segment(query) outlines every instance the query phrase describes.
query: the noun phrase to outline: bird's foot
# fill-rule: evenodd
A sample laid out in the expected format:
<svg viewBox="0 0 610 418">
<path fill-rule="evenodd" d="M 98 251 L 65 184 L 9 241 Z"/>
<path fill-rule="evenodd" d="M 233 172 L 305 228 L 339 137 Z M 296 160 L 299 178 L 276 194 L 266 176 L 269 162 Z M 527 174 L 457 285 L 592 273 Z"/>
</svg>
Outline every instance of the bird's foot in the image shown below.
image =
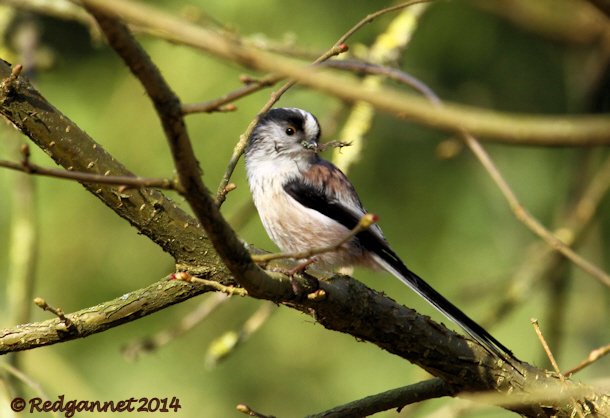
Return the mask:
<svg viewBox="0 0 610 418">
<path fill-rule="evenodd" d="M 291 269 L 286 271 L 286 275 L 292 278 L 295 274 L 304 272 L 308 266 L 318 261 L 317 257 L 312 257 L 310 258 L 305 260 L 297 264 L 296 266 Z"/>
</svg>

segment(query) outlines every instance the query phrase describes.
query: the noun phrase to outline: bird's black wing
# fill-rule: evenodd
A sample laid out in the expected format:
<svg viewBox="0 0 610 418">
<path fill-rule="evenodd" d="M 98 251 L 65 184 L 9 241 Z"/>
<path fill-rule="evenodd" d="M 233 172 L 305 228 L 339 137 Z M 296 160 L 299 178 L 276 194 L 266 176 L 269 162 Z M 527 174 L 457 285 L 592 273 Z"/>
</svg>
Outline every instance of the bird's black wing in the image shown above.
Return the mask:
<svg viewBox="0 0 610 418">
<path fill-rule="evenodd" d="M 376 255 L 377 261 L 384 267 L 426 300 L 442 313 L 461 327 L 491 353 L 495 354 L 504 359 L 508 356 L 514 358 L 512 352 L 478 324 L 438 292 L 420 277 L 409 269 L 389 246 L 378 228 L 370 228 L 357 234 L 356 238 L 364 248 Z M 341 224 L 350 230 L 356 227 L 364 211 L 360 205 L 355 210 L 347 207 L 340 201 L 336 193 L 329 193 L 328 189 L 324 189 L 322 183 L 310 183 L 297 179 L 291 179 L 284 186 L 284 190 L 299 203 L 306 207 L 317 211 Z M 354 201 L 360 203 L 354 191 Z"/>
</svg>

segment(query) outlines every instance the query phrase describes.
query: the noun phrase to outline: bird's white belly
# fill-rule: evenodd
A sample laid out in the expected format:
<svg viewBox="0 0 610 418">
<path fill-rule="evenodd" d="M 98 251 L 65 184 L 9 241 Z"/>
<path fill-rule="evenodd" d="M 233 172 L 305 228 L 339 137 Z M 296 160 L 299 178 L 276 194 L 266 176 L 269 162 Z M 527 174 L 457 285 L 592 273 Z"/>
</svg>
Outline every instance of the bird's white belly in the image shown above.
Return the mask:
<svg viewBox="0 0 610 418">
<path fill-rule="evenodd" d="M 263 189 L 267 192 L 259 194 L 255 202 L 264 227 L 270 237 L 282 251 L 291 253 L 311 250 L 311 249 L 331 246 L 336 244 L 350 232 L 346 227 L 315 210 L 305 207 L 291 197 L 277 184 L 267 184 Z M 351 242 L 348 242 L 335 251 L 317 254 L 318 266 L 336 268 L 357 264 L 362 258 L 362 250 Z"/>
</svg>

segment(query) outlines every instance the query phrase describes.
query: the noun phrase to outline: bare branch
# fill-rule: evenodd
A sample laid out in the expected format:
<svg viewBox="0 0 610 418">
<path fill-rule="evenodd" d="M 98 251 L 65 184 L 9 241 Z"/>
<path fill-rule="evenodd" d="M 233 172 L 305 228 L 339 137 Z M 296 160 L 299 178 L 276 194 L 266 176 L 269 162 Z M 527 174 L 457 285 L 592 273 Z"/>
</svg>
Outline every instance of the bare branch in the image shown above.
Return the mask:
<svg viewBox="0 0 610 418">
<path fill-rule="evenodd" d="M 257 263 L 266 263 L 272 260 L 290 258 L 297 260 L 309 258 L 313 256 L 333 251 L 337 249 L 361 232 L 367 229 L 375 223 L 379 219 L 376 215 L 368 213 L 362 216 L 357 225 L 342 238 L 338 239 L 336 243 L 324 247 L 312 248 L 305 251 L 293 253 L 281 253 L 259 254 L 253 254 L 252 259 Z"/>
<path fill-rule="evenodd" d="M 566 378 L 561 372 L 553 354 L 545 339 L 541 330 L 537 319 L 531 319 L 532 324 L 543 348 L 556 374 L 557 374 L 563 385 L 565 388 Z M 574 407 L 574 411 L 579 417 L 584 418 L 584 413 L 582 409 L 578 403 L 577 403 L 575 398 L 571 397 L 569 399 Z"/>
<path fill-rule="evenodd" d="M 20 163 L 10 161 L 0 160 L 0 167 L 22 172 L 33 175 L 37 175 L 63 179 L 74 180 L 82 183 L 103 184 L 136 187 L 151 187 L 159 189 L 174 190 L 182 193 L 179 183 L 172 179 L 162 178 L 146 178 L 131 176 L 115 176 L 74 171 L 69 171 L 61 169 L 46 168 L 32 163 L 28 161 L 24 161 Z"/>
<path fill-rule="evenodd" d="M 54 344 L 88 336 L 137 319 L 205 292 L 217 290 L 208 285 L 196 283 L 188 284 L 181 281 L 163 279 L 145 288 L 130 292 L 113 300 L 69 314 L 65 314 L 65 318 L 73 324 L 73 328 L 67 328 L 62 318 L 56 318 L 37 323 L 23 324 L 12 328 L 0 330 L 0 355 L 5 353 L 30 349 Z"/>
<path fill-rule="evenodd" d="M 405 8 L 416 4 L 427 3 L 431 2 L 433 0 L 412 0 L 403 3 L 385 8 L 377 11 L 368 15 L 351 28 L 342 36 L 339 39 L 336 43 L 337 44 L 345 43 L 350 37 L 364 26 L 370 23 L 377 18 L 385 14 L 391 13 Z"/>
<path fill-rule="evenodd" d="M 364 26 L 372 21 L 376 18 L 385 14 L 400 10 L 412 5 L 432 1 L 430 0 L 413 0 L 400 4 L 386 8 L 369 15 L 356 24 L 337 40 L 333 46 L 316 59 L 313 63 L 314 66 L 325 62 L 331 58 L 348 50 L 348 48 L 345 43 L 350 37 Z M 219 206 L 223 203 L 226 197 L 225 189 L 247 144 L 247 140 L 255 126 L 257 122 L 258 118 L 254 118 L 249 125 L 234 148 L 233 152 L 224 175 L 218 188 L 217 197 L 217 202 Z M 299 81 L 298 79 L 291 79 L 282 86 L 276 91 L 272 93 L 270 98 L 265 104 L 259 112 L 259 114 L 267 112 L 281 97 L 284 93 Z M 275 71 L 272 69 L 267 69 L 267 71 Z M 268 75 L 266 78 L 273 77 Z"/>
<path fill-rule="evenodd" d="M 404 406 L 430 399 L 438 398 L 446 396 L 451 396 L 455 394 L 452 390 L 442 379 L 434 378 L 414 384 L 390 390 L 345 404 L 320 413 L 309 415 L 308 418 L 334 418 L 354 416 L 368 416 L 380 412 L 392 409 L 397 409 L 400 411 Z"/>
<path fill-rule="evenodd" d="M 578 365 L 567 371 L 562 373 L 568 377 L 592 364 L 606 355 L 610 354 L 610 344 L 600 347 L 592 351 L 585 360 L 581 361 Z"/>
<path fill-rule="evenodd" d="M 396 68 L 386 66 L 362 61 L 346 59 L 348 60 L 329 60 L 321 66 L 349 71 L 359 74 L 376 75 L 382 76 L 386 78 L 411 87 L 427 99 L 432 104 L 438 106 L 441 102 L 439 98 L 434 91 L 420 80 L 409 74 Z"/>
<path fill-rule="evenodd" d="M 445 380 L 450 385 L 460 390 L 529 391 L 531 385 L 544 385 L 559 389 L 558 380 L 540 370 L 524 364 L 518 366 L 522 373 L 490 356 L 478 345 L 436 324 L 380 294 L 347 277 L 335 277 L 330 280 L 320 280 L 318 284 L 329 298 L 298 300 L 291 290 L 288 280 L 261 274 L 260 278 L 265 288 L 264 296 L 311 315 L 325 327 L 353 335 L 410 360 Z M 85 336 L 140 317 L 156 310 L 217 287 L 206 285 L 186 284 L 181 281 L 167 281 L 153 284 L 142 291 L 135 291 L 116 299 L 107 305 L 103 304 L 66 316 L 76 325 L 77 333 L 63 334 L 58 319 L 19 326 L 0 332 L 0 352 L 20 350 Z M 7 85 L 3 84 L 0 90 L 0 112 L 28 135 L 48 149 L 53 157 L 65 166 L 87 167 L 89 161 L 83 161 L 83 155 L 72 155 L 65 147 L 77 138 L 84 141 L 73 148 L 81 150 L 88 139 L 84 134 L 66 133 L 66 120 L 19 76 Z M 133 214 L 141 210 L 139 205 L 124 209 L 114 208 L 165 248 L 175 253 L 182 266 L 207 278 L 230 283 L 229 274 L 204 238 L 199 225 L 180 222 L 186 218 L 168 203 L 168 219 L 174 223 L 160 226 L 156 224 L 156 218 L 143 219 Z M 545 409 L 537 405 L 513 407 L 519 412 L 530 416 L 546 414 L 569 415 L 572 409 L 564 404 L 544 402 Z M 604 394 L 594 392 L 586 396 L 601 410 L 607 410 L 609 402 Z M 131 207 L 137 201 L 149 202 L 148 190 L 144 189 L 124 197 Z M 104 169 L 106 164 L 125 170 L 96 147 L 90 149 L 100 153 L 100 168 Z M 98 192 L 106 203 L 113 202 L 115 189 L 109 188 Z M 56 148 L 48 146 L 49 138 L 61 136 L 65 143 Z M 170 102 L 172 115 L 182 115 L 180 107 Z M 0 76 L 8 77 L 6 64 L 0 62 Z M 158 205 L 167 204 L 160 195 Z M 182 180 L 188 195 L 191 190 Z M 318 278 L 330 279 L 327 275 L 320 274 Z M 179 248 L 168 241 L 178 241 Z M 35 108 L 40 113 L 26 112 Z M 192 267 L 186 263 L 193 259 Z M 193 243 L 191 248 L 183 247 Z"/>
<path fill-rule="evenodd" d="M 505 297 L 492 307 L 487 320 L 482 322 L 488 324 L 495 323 L 510 312 L 530 294 L 530 290 L 534 284 L 550 276 L 557 267 L 560 260 L 566 260 L 563 256 L 552 249 L 546 242 L 536 241 L 524 252 L 528 255 L 512 275 L 504 292 Z M 558 226 L 554 229 L 562 238 L 566 245 L 577 246 L 594 220 L 599 208 L 610 188 L 610 156 L 601 165 L 590 181 L 583 189 L 572 208 L 557 222 Z"/>
<path fill-rule="evenodd" d="M 13 79 L 11 67 L 5 61 L 0 61 L 0 77 L 3 81 L 0 88 L 0 113 L 44 151 L 56 162 L 69 171 L 128 177 L 136 177 L 67 117 L 52 106 L 24 78 Z M 215 274 L 220 276 L 225 272 L 211 261 L 216 257 L 206 258 L 203 254 L 214 254 L 214 249 L 195 219 L 177 207 L 175 203 L 168 199 L 157 190 L 146 188 L 123 190 L 119 187 L 111 185 L 84 183 L 83 186 L 96 196 L 107 206 L 174 257 L 178 265 L 188 265 L 191 272 L 196 272 L 203 275 Z"/>
<path fill-rule="evenodd" d="M 226 360 L 239 347 L 244 343 L 268 320 L 273 313 L 277 311 L 277 305 L 270 302 L 263 302 L 259 307 L 246 321 L 238 331 L 227 330 L 222 335 L 211 342 L 206 351 L 205 358 L 205 363 L 208 368 L 216 367 L 220 362 Z"/>
<path fill-rule="evenodd" d="M 540 329 L 539 324 L 537 319 L 532 318 L 530 321 L 532 324 L 542 346 L 554 370 L 562 381 L 565 382 L 565 377 L 561 373 L 557 363 Z"/>
<path fill-rule="evenodd" d="M 467 106 L 447 103 L 440 110 L 425 99 L 386 88 L 372 91 L 362 87 L 361 83 L 332 73 L 319 71 L 278 55 L 243 46 L 219 34 L 164 13 L 153 7 L 132 1 L 116 0 L 88 0 L 88 3 L 107 13 L 118 15 L 126 22 L 158 31 L 168 40 L 178 41 L 247 67 L 291 78 L 302 84 L 350 102 L 361 100 L 370 103 L 378 109 L 437 129 L 453 132 L 463 129 L 485 140 L 522 145 L 569 146 L 584 146 L 610 144 L 610 121 L 608 117 L 597 115 L 561 116 L 538 116 L 504 113 Z"/>
<path fill-rule="evenodd" d="M 598 267 L 578 255 L 574 251 L 548 230 L 533 217 L 528 212 L 521 204 L 506 181 L 494 165 L 489 156 L 475 138 L 467 132 L 462 132 L 462 136 L 469 147 L 482 164 L 498 187 L 505 198 L 508 202 L 516 217 L 528 227 L 533 232 L 541 238 L 555 250 L 559 252 L 574 263 L 574 264 L 606 286 L 610 286 L 610 276 Z"/>
<path fill-rule="evenodd" d="M 226 188 L 235 169 L 245 149 L 248 139 L 258 120 L 258 116 L 251 121 L 246 130 L 240 137 L 239 141 L 235 146 L 224 174 L 218 188 L 216 200 L 219 207 L 222 205 L 226 198 Z M 277 90 L 272 93 L 270 99 L 264 104 L 258 114 L 262 114 L 268 111 L 281 97 L 289 89 L 296 84 L 296 80 L 289 80 Z M 332 47 L 326 51 L 311 64 L 315 65 L 326 61 L 332 57 L 347 51 L 347 46 L 342 43 L 337 43 Z M 257 85 L 264 85 L 270 80 L 275 80 L 274 76 L 267 76 L 262 82 L 258 82 Z"/>
<path fill-rule="evenodd" d="M 121 23 L 113 17 L 109 17 L 98 11 L 94 1 L 86 0 L 83 2 L 96 19 L 111 45 L 142 84 L 152 101 L 163 126 L 178 174 L 179 180 L 185 192 L 184 196 L 223 261 L 236 279 L 254 296 L 271 296 L 274 292 L 264 286 L 274 285 L 274 280 L 268 280 L 267 274 L 253 263 L 247 250 L 219 211 L 216 203 L 203 183 L 201 170 L 193 151 L 191 142 L 184 122 L 180 100 L 172 90 L 148 55 L 135 40 L 125 25 Z"/>
<path fill-rule="evenodd" d="M 282 79 L 281 77 L 273 75 L 269 75 L 255 82 L 252 82 L 220 97 L 203 103 L 185 104 L 182 105 L 182 110 L 185 115 L 196 113 L 207 113 L 212 112 L 234 101 L 273 85 Z"/>
<path fill-rule="evenodd" d="M 122 352 L 125 357 L 131 360 L 136 359 L 145 353 L 153 352 L 175 340 L 189 331 L 206 319 L 212 313 L 229 300 L 228 296 L 220 292 L 217 292 L 204 299 L 194 310 L 186 315 L 172 328 L 163 330 L 147 337 L 141 338 L 131 342 L 121 349 Z"/>
</svg>

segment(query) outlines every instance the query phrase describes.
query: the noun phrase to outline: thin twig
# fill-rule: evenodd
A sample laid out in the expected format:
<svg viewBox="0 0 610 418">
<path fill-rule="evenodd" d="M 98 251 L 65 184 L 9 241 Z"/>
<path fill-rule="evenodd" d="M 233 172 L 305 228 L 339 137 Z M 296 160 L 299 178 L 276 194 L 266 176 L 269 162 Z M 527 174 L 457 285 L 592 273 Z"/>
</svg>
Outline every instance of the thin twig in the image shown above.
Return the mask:
<svg viewBox="0 0 610 418">
<path fill-rule="evenodd" d="M 483 323 L 493 324 L 505 316 L 531 293 L 529 291 L 534 283 L 548 277 L 558 264 L 558 257 L 565 258 L 554 250 L 545 241 L 535 241 L 526 252 L 526 257 L 512 275 L 507 288 L 504 292 L 505 297 L 491 308 L 491 312 Z M 565 243 L 571 246 L 577 245 L 582 240 L 584 233 L 591 224 L 610 187 L 610 155 L 603 163 L 577 199 L 575 204 L 558 224 L 556 231 L 561 231 L 561 235 Z"/>
<path fill-rule="evenodd" d="M 18 368 L 6 362 L 0 361 L 0 367 L 13 376 L 18 380 L 26 385 L 35 393 L 41 398 L 45 401 L 49 400 L 49 397 L 44 390 L 41 384 L 34 380 L 29 376 Z M 59 416 L 56 411 L 50 411 L 53 417 L 57 417 Z"/>
<path fill-rule="evenodd" d="M 11 70 L 11 74 L 0 83 L 0 89 L 5 91 L 4 95 L 9 96 L 12 92 L 15 87 L 16 83 L 18 83 L 18 79 L 20 75 L 23 70 L 23 66 L 20 64 L 15 64 Z"/>
<path fill-rule="evenodd" d="M 247 405 L 242 403 L 237 405 L 236 406 L 236 410 L 250 417 L 261 418 L 276 418 L 272 415 L 265 415 L 261 413 L 256 411 Z"/>
<path fill-rule="evenodd" d="M 326 67 L 350 71 L 358 74 L 379 75 L 408 86 L 412 88 L 421 94 L 430 101 L 433 105 L 440 105 L 441 100 L 432 89 L 420 80 L 413 76 L 397 68 L 390 67 L 363 61 L 353 60 L 345 59 L 347 60 L 330 60 L 321 65 Z"/>
<path fill-rule="evenodd" d="M 524 145 L 561 146 L 590 146 L 610 143 L 610 120 L 604 115 L 578 115 L 560 116 L 505 113 L 463 105 L 447 103 L 440 109 L 436 109 L 426 99 L 387 88 L 372 91 L 362 88 L 361 83 L 335 74 L 313 71 L 311 66 L 305 66 L 291 59 L 242 45 L 231 38 L 168 14 L 152 6 L 134 1 L 112 0 L 86 0 L 87 3 L 106 13 L 116 16 L 131 24 L 157 31 L 165 39 L 185 44 L 246 67 L 262 71 L 270 72 L 297 80 L 301 84 L 350 102 L 361 100 L 366 101 L 378 109 L 435 129 L 453 132 L 463 128 L 487 141 Z"/>
<path fill-rule="evenodd" d="M 207 113 L 215 111 L 232 102 L 268 87 L 272 86 L 282 79 L 283 77 L 275 75 L 268 75 L 256 81 L 252 82 L 220 97 L 206 102 L 189 104 L 182 104 L 182 113 L 185 115 L 196 113 Z"/>
<path fill-rule="evenodd" d="M 531 322 L 545 352 L 554 370 L 564 386 L 566 382 L 565 376 L 561 372 L 553 354 L 544 337 L 541 330 L 537 319 L 531 318 Z M 582 418 L 584 418 L 584 413 L 582 409 L 574 397 L 570 397 L 570 401 L 572 402 L 575 412 Z"/>
<path fill-rule="evenodd" d="M 440 100 L 432 90 L 420 80 L 411 75 L 396 68 L 355 60 L 329 60 L 318 65 L 326 67 L 339 69 L 361 74 L 380 75 L 409 86 L 419 92 L 430 101 L 437 104 Z M 222 111 L 226 112 L 236 110 L 236 107 L 229 104 L 233 102 L 265 88 L 272 86 L 284 78 L 276 75 L 268 75 L 215 99 L 205 102 L 186 104 L 182 105 L 183 114 L 208 113 Z"/>
<path fill-rule="evenodd" d="M 310 257 L 328 252 L 335 251 L 358 234 L 373 225 L 379 219 L 375 214 L 368 213 L 362 216 L 357 225 L 344 236 L 335 243 L 322 247 L 312 248 L 298 252 L 288 252 L 264 254 L 252 254 L 252 260 L 261 264 L 278 259 L 285 259 L 289 258 L 297 260 L 310 258 Z"/>
<path fill-rule="evenodd" d="M 222 284 L 212 280 L 203 279 L 182 271 L 175 273 L 170 276 L 170 280 L 177 280 L 186 282 L 191 283 L 199 283 L 215 290 L 216 291 L 224 293 L 230 296 L 237 295 L 243 297 L 247 296 L 248 294 L 247 290 L 245 289 L 232 286 L 226 286 Z"/>
<path fill-rule="evenodd" d="M 69 319 L 65 317 L 65 315 L 62 309 L 60 308 L 55 308 L 49 305 L 48 304 L 45 300 L 39 297 L 38 297 L 34 299 L 34 303 L 44 311 L 48 311 L 52 313 L 57 316 L 60 320 L 65 321 L 63 322 L 69 321 Z"/>
<path fill-rule="evenodd" d="M 48 311 L 52 313 L 58 317 L 65 326 L 67 331 L 77 331 L 77 330 L 73 322 L 66 316 L 61 308 L 56 308 L 50 305 L 42 298 L 36 297 L 33 302 L 44 311 Z"/>
<path fill-rule="evenodd" d="M 421 14 L 426 10 L 429 4 L 422 4 L 401 10 L 393 19 L 382 33 L 378 34 L 372 45 L 367 51 L 366 55 L 378 65 L 383 65 L 395 62 L 407 46 L 415 31 Z M 363 101 L 356 101 L 351 104 L 351 108 L 340 134 L 343 138 L 348 138 L 355 145 L 345 152 L 334 150 L 332 159 L 334 164 L 345 173 L 361 158 L 366 134 L 370 130 L 377 110 L 370 103 Z M 362 80 L 362 88 L 374 91 L 381 86 L 382 78 L 377 75 L 369 75 Z M 407 77 L 403 77 L 398 81 L 411 86 L 413 80 Z M 440 102 L 433 94 L 428 94 L 427 99 L 433 102 Z M 428 88 L 427 93 L 432 92 Z"/>
<path fill-rule="evenodd" d="M 230 299 L 225 293 L 217 292 L 204 299 L 195 309 L 181 318 L 179 322 L 170 328 L 157 332 L 152 335 L 132 341 L 121 350 L 123 355 L 128 359 L 133 360 L 137 359 L 141 354 L 153 352 L 175 340 L 189 331 L 206 319 L 207 317 Z"/>
<path fill-rule="evenodd" d="M 478 140 L 464 129 L 458 131 L 468 146 L 491 176 L 508 202 L 516 217 L 522 222 L 533 232 L 545 241 L 552 248 L 560 253 L 586 272 L 607 286 L 610 286 L 610 276 L 602 270 L 579 255 L 536 220 L 521 204 L 512 190 Z M 607 173 L 610 173 L 610 158 L 607 165 L 600 171 L 600 175 L 594 179 L 594 183 L 591 186 L 592 201 L 599 202 L 608 189 Z M 591 210 L 589 197 L 587 193 L 587 201 L 583 198 L 575 212 L 575 216 L 591 216 L 595 212 Z M 439 111 L 443 107 L 442 103 L 434 92 L 430 89 L 431 95 L 423 93 Z M 402 83 L 406 83 L 406 79 L 395 79 Z"/>
<path fill-rule="evenodd" d="M 136 41 L 126 26 L 114 17 L 110 17 L 98 8 L 100 3 L 95 0 L 82 0 L 85 6 L 97 20 L 109 43 L 141 83 L 151 100 L 163 127 L 180 183 L 185 191 L 183 195 L 224 263 L 236 279 L 250 291 L 255 292 L 260 291 L 264 293 L 269 289 L 260 287 L 269 276 L 251 261 L 250 254 L 221 214 L 217 205 L 202 179 L 202 172 L 194 151 L 185 123 L 179 98 L 171 88 L 147 53 Z"/>
<path fill-rule="evenodd" d="M 600 347 L 592 351 L 585 360 L 581 361 L 578 365 L 562 373 L 567 377 L 568 377 L 574 374 L 597 361 L 606 355 L 610 354 L 610 344 L 607 345 Z"/>
<path fill-rule="evenodd" d="M 356 416 L 368 416 L 383 411 L 394 409 L 401 410 L 404 406 L 430 399 L 434 399 L 454 394 L 451 387 L 446 384 L 442 379 L 434 378 L 407 386 L 389 390 L 338 406 L 326 411 L 310 415 L 306 418 L 334 418 Z"/>
<path fill-rule="evenodd" d="M 79 182 L 117 185 L 140 188 L 141 187 L 151 187 L 159 189 L 174 190 L 183 193 L 183 191 L 176 179 L 160 178 L 150 178 L 127 176 L 115 176 L 76 171 L 72 171 L 61 169 L 48 168 L 33 164 L 29 161 L 27 164 L 14 162 L 10 161 L 0 160 L 0 167 L 22 172 L 33 175 L 37 175 L 63 179 L 74 180 Z"/>
<path fill-rule="evenodd" d="M 248 139 L 258 120 L 258 116 L 249 123 L 245 132 L 241 135 L 239 140 L 235 146 L 222 179 L 217 189 L 216 202 L 219 207 L 225 202 L 227 193 L 226 188 L 237 165 L 245 149 Z M 268 111 L 281 97 L 289 89 L 296 84 L 296 80 L 289 80 L 277 90 L 272 93 L 269 99 L 259 111 L 259 115 Z M 324 62 L 332 57 L 347 51 L 347 46 L 342 43 L 337 43 L 332 47 L 326 51 L 311 64 L 314 65 Z M 262 82 L 255 83 L 255 86 L 266 86 L 270 81 L 279 80 L 283 78 L 271 75 L 265 77 Z M 256 88 L 252 87 L 252 91 L 256 91 L 261 88 Z"/>
<path fill-rule="evenodd" d="M 239 331 L 227 331 L 210 343 L 205 355 L 205 363 L 206 367 L 211 368 L 216 367 L 221 361 L 225 360 L 239 347 L 249 339 L 270 317 L 277 309 L 277 305 L 270 302 L 263 302 L 260 306 L 244 323 Z"/>
<path fill-rule="evenodd" d="M 530 320 L 545 352 L 554 370 L 558 375 L 561 381 L 565 383 L 565 376 L 561 372 L 552 352 L 549 347 L 540 329 L 539 324 L 537 319 L 532 318 Z"/>
<path fill-rule="evenodd" d="M 414 0 L 380 10 L 367 16 L 351 28 L 335 42 L 333 46 L 314 61 L 312 65 L 316 65 L 326 61 L 332 57 L 347 51 L 347 45 L 345 44 L 350 37 L 364 26 L 380 16 L 389 13 L 408 7 L 415 4 L 429 2 L 433 0 Z M 216 201 L 219 207 L 222 205 L 226 198 L 225 188 L 228 183 L 247 144 L 247 141 L 258 120 L 258 116 L 250 123 L 245 132 L 241 135 L 239 140 L 234 149 L 222 179 L 218 187 Z M 281 97 L 285 92 L 299 81 L 292 78 L 276 91 L 272 93 L 270 98 L 258 113 L 261 114 L 267 112 Z"/>
<path fill-rule="evenodd" d="M 460 133 L 466 143 L 490 175 L 499 188 L 501 192 L 505 197 L 516 216 L 522 222 L 533 232 L 541 238 L 554 249 L 569 259 L 576 265 L 606 285 L 610 287 L 610 276 L 602 270 L 577 254 L 569 247 L 541 224 L 523 207 L 512 190 L 478 140 L 465 130 L 461 128 Z M 607 184 L 598 180 L 593 185 L 595 193 L 596 201 L 599 202 L 608 189 Z M 433 100 L 426 96 L 436 107 L 440 109 L 442 104 L 436 95 L 432 92 Z M 580 205 L 575 214 L 592 214 L 588 205 L 584 209 Z M 603 174 L 607 170 L 602 170 Z"/>
<path fill-rule="evenodd" d="M 416 4 L 425 3 L 431 2 L 433 0 L 412 0 L 396 5 L 385 8 L 377 11 L 368 15 L 360 21 L 349 30 L 341 37 L 339 39 L 335 44 L 345 43 L 350 37 L 364 26 L 370 23 L 377 18 L 385 14 L 391 13 L 411 6 Z"/>
<path fill-rule="evenodd" d="M 479 160 L 498 187 L 505 198 L 517 218 L 555 250 L 559 252 L 588 274 L 595 278 L 603 284 L 610 287 L 610 276 L 598 267 L 588 261 L 576 253 L 535 219 L 521 204 L 508 184 L 493 163 L 487 153 L 476 139 L 466 131 L 462 131 L 461 134 L 467 145 Z"/>
<path fill-rule="evenodd" d="M 225 104 L 222 102 L 235 100 L 235 98 L 229 98 L 226 96 L 221 97 L 221 98 L 205 102 L 200 103 L 186 104 L 181 105 L 183 114 L 185 115 L 195 113 L 226 113 L 233 112 L 237 110 L 237 106 L 231 103 Z"/>
</svg>

